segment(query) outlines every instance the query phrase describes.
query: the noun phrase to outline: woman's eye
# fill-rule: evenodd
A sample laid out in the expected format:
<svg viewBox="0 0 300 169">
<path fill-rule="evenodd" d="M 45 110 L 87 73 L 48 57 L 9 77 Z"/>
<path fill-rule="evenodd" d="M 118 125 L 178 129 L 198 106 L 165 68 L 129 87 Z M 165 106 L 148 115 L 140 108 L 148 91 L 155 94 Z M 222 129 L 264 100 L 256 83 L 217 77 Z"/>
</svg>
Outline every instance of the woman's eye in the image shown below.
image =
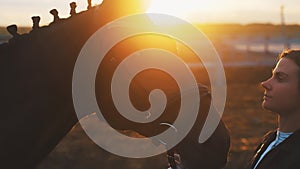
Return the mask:
<svg viewBox="0 0 300 169">
<path fill-rule="evenodd" d="M 280 77 L 276 78 L 280 81 L 284 80 Z"/>
<path fill-rule="evenodd" d="M 283 81 L 284 79 L 284 77 L 279 75 L 277 75 L 276 78 L 278 81 Z"/>
</svg>

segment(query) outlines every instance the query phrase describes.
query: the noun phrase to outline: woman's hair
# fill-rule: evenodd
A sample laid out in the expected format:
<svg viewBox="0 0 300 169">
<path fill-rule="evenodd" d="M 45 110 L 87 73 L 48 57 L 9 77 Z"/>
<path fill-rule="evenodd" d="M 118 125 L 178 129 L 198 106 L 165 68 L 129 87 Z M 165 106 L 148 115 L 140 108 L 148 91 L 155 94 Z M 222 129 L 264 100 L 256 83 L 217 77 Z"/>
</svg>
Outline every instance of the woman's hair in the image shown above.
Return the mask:
<svg viewBox="0 0 300 169">
<path fill-rule="evenodd" d="M 296 64 L 299 68 L 300 69 L 300 50 L 287 50 L 283 51 L 279 56 L 279 59 L 284 58 L 286 58 L 290 59 L 296 63 Z M 300 87 L 300 70 L 298 71 L 299 85 Z"/>
<path fill-rule="evenodd" d="M 279 59 L 283 58 L 287 58 L 292 60 L 296 63 L 299 68 L 300 68 L 300 50 L 286 50 L 284 51 L 279 55 Z"/>
</svg>

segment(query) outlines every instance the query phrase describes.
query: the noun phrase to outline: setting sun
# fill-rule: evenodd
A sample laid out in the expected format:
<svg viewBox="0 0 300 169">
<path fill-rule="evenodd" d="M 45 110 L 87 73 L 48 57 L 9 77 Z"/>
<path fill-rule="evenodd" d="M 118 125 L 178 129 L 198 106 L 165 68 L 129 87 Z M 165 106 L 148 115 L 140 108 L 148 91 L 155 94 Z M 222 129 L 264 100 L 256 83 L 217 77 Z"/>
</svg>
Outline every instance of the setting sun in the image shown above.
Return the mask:
<svg viewBox="0 0 300 169">
<path fill-rule="evenodd" d="M 202 2 L 204 1 L 190 0 L 184 0 L 186 1 L 180 0 L 152 0 L 151 5 L 147 11 L 147 12 L 160 13 L 186 18 L 188 17 L 192 17 L 193 13 L 204 12 L 206 12 L 212 10 L 216 10 L 217 6 L 219 6 L 220 5 L 216 5 L 216 1 L 208 1 Z"/>
</svg>

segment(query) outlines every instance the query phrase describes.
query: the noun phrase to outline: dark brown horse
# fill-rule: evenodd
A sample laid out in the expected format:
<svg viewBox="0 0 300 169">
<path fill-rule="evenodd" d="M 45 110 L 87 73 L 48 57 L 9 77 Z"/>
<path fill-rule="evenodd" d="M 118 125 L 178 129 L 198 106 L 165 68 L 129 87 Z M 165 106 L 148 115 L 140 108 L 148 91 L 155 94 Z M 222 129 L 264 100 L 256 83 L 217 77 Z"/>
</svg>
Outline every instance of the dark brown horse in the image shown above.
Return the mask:
<svg viewBox="0 0 300 169">
<path fill-rule="evenodd" d="M 0 46 L 1 92 L 1 112 L 2 116 L 0 126 L 2 133 L 0 141 L 0 154 L 1 168 L 33 168 L 50 152 L 78 121 L 73 105 L 72 94 L 72 78 L 75 62 L 82 47 L 89 37 L 98 29 L 107 23 L 119 17 L 142 11 L 140 1 L 133 0 L 131 6 L 124 8 L 122 1 L 115 1 L 109 0 L 98 6 L 52 25 L 40 28 Z M 133 51 L 147 47 L 162 48 L 176 53 L 176 49 L 172 40 L 166 38 L 151 36 L 145 36 L 124 40 L 108 52 L 99 68 L 96 80 L 96 95 L 99 102 L 99 106 L 104 116 L 113 128 L 120 130 L 133 130 L 145 136 L 152 136 L 165 130 L 159 124 L 166 121 L 172 123 L 176 117 L 176 110 L 180 104 L 178 98 L 174 98 L 179 89 L 175 81 L 168 75 L 156 70 L 150 70 L 140 74 L 133 81 L 130 89 L 133 105 L 143 111 L 149 107 L 148 96 L 152 89 L 159 88 L 166 92 L 168 100 L 177 100 L 167 104 L 168 110 L 159 118 L 153 122 L 145 124 L 131 122 L 120 115 L 113 105 L 110 90 L 111 79 L 113 71 L 124 58 Z M 225 165 L 229 144 L 229 135 L 223 123 L 221 122 L 212 137 L 202 145 L 197 142 L 199 135 L 207 114 L 210 103 L 210 95 L 206 94 L 201 101 L 199 113 L 196 124 L 188 135 L 175 149 L 182 155 L 182 159 L 188 168 L 220 168 Z M 206 88 L 200 91 L 206 93 Z"/>
</svg>

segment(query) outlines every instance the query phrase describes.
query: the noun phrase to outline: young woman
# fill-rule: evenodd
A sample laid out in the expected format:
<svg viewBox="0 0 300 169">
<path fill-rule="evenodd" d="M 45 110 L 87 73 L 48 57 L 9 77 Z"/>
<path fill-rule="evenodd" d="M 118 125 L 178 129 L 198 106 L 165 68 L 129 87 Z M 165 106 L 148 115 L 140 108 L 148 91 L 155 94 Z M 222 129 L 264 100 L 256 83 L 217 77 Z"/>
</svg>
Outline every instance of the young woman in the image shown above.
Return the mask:
<svg viewBox="0 0 300 169">
<path fill-rule="evenodd" d="M 262 142 L 258 147 L 247 168 L 248 169 L 300 169 L 300 102 L 300 50 L 287 50 L 282 53 L 276 66 L 273 70 L 272 76 L 261 84 L 265 90 L 262 105 L 263 108 L 278 114 L 278 129 L 270 132 L 265 136 Z"/>
</svg>

